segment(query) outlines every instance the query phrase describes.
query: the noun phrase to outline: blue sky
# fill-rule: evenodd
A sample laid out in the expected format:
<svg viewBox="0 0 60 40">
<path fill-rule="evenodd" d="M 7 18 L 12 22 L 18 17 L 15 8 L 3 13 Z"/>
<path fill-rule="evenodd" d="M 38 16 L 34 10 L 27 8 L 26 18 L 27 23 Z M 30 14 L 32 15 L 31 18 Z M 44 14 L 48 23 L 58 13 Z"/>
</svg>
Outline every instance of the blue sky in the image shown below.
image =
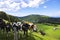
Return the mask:
<svg viewBox="0 0 60 40">
<path fill-rule="evenodd" d="M 53 17 L 60 17 L 60 0 L 0 0 L 0 11 L 3 11 L 7 13 L 8 14 L 21 17 L 22 16 L 26 16 L 32 14 L 45 15 Z"/>
</svg>

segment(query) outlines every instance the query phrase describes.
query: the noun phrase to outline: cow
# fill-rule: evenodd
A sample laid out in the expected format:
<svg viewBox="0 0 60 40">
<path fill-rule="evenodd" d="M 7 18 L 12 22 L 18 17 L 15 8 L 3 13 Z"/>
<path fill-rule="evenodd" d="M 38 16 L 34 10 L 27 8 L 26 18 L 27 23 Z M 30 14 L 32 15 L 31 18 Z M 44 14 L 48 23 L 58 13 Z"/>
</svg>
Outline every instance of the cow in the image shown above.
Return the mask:
<svg viewBox="0 0 60 40">
<path fill-rule="evenodd" d="M 11 31 L 11 25 L 12 24 L 8 23 L 6 25 L 6 31 L 7 33 Z"/>
<path fill-rule="evenodd" d="M 42 30 L 40 30 L 41 35 L 43 35 L 43 36 L 47 34 Z"/>
<path fill-rule="evenodd" d="M 24 30 L 24 36 L 26 34 L 27 35 L 28 34 L 28 30 L 30 25 L 26 23 L 23 23 L 22 28 L 23 32 Z"/>
<path fill-rule="evenodd" d="M 24 24 L 23 22 L 22 29 L 24 31 L 24 35 L 27 34 L 28 36 L 28 31 L 29 29 L 32 33 L 34 31 L 35 33 L 37 28 L 35 24 L 34 26 L 34 24 L 29 22 L 25 22 Z"/>
<path fill-rule="evenodd" d="M 4 20 L 0 18 L 0 28 L 3 32 L 5 29 L 6 25 L 4 21 L 2 21 Z"/>
<path fill-rule="evenodd" d="M 21 30 L 22 30 L 22 26 L 21 22 L 13 22 L 12 25 L 12 29 L 14 32 L 14 27 L 15 27 L 17 32 Z"/>
<path fill-rule="evenodd" d="M 37 32 L 37 26 L 35 24 L 31 23 L 28 24 L 30 25 L 29 29 L 34 32 Z"/>
<path fill-rule="evenodd" d="M 22 30 L 22 26 L 21 22 L 17 22 L 18 27 L 17 30 Z"/>
<path fill-rule="evenodd" d="M 17 26 L 18 28 L 17 22 L 13 22 L 12 24 L 12 28 L 13 32 L 15 27 L 17 32 Z"/>
</svg>

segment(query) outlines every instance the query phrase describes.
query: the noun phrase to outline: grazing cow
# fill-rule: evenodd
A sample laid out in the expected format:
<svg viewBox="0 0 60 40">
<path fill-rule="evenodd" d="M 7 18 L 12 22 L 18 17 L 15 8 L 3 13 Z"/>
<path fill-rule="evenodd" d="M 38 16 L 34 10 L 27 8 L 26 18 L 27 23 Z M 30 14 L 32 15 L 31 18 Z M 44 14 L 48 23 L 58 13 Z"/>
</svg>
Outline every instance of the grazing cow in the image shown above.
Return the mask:
<svg viewBox="0 0 60 40">
<path fill-rule="evenodd" d="M 41 35 L 43 35 L 44 37 L 45 33 L 45 32 L 42 31 L 44 30 L 40 30 Z"/>
<path fill-rule="evenodd" d="M 18 30 L 18 26 L 17 22 L 13 22 L 12 27 L 14 34 L 14 40 L 18 40 L 17 35 L 17 30 L 18 32 L 17 28 Z"/>
<path fill-rule="evenodd" d="M 13 32 L 15 27 L 17 32 L 18 31 L 17 28 L 18 27 L 17 22 L 13 22 L 12 27 Z"/>
<path fill-rule="evenodd" d="M 35 32 L 37 32 L 37 26 L 35 24 L 33 30 Z"/>
<path fill-rule="evenodd" d="M 17 30 L 21 30 L 22 28 L 21 24 L 22 26 L 21 22 L 17 22 L 18 27 Z"/>
<path fill-rule="evenodd" d="M 28 34 L 28 30 L 31 30 L 32 33 L 33 31 L 36 32 L 37 30 L 35 29 L 37 29 L 36 25 L 32 24 L 34 23 L 25 22 L 24 24 L 23 22 L 22 29 L 24 32 L 24 36 L 27 32 Z"/>
<path fill-rule="evenodd" d="M 28 34 L 28 30 L 30 25 L 26 23 L 23 23 L 22 28 L 23 32 L 24 30 L 24 35 L 27 34 Z"/>
<path fill-rule="evenodd" d="M 36 32 L 37 32 L 37 26 L 32 23 L 29 23 L 30 26 L 29 27 L 30 30 Z"/>
<path fill-rule="evenodd" d="M 13 22 L 12 27 L 13 31 L 15 26 L 17 31 L 22 29 L 21 28 L 21 26 L 22 28 L 21 23 L 22 22 Z"/>
</svg>

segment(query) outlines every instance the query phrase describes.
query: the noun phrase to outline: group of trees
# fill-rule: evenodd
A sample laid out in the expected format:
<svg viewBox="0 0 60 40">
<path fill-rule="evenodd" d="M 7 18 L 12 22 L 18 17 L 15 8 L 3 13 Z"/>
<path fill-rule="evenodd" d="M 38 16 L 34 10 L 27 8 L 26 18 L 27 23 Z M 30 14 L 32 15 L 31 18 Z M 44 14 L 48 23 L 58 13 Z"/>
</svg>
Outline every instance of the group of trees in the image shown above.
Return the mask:
<svg viewBox="0 0 60 40">
<path fill-rule="evenodd" d="M 60 24 L 60 18 L 56 18 L 51 17 L 47 18 L 39 19 L 39 21 L 37 22 L 42 23 L 47 23 L 56 24 Z"/>
<path fill-rule="evenodd" d="M 7 20 L 10 19 L 8 18 L 6 13 L 2 11 L 0 11 L 0 18 Z"/>
</svg>

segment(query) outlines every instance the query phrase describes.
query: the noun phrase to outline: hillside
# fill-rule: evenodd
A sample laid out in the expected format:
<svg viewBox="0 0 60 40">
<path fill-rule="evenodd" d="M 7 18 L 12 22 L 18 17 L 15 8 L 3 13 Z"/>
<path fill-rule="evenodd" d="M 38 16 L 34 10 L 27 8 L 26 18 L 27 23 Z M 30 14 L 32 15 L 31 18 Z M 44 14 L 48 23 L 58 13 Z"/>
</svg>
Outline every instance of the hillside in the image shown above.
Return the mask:
<svg viewBox="0 0 60 40">
<path fill-rule="evenodd" d="M 23 17 L 18 17 L 22 20 L 23 20 L 31 22 L 37 23 L 40 18 L 48 18 L 48 16 L 40 15 L 30 15 Z"/>
<path fill-rule="evenodd" d="M 13 22 L 17 20 L 18 21 L 20 20 L 16 17 L 11 15 L 9 15 L 2 11 L 0 11 L 0 18 L 1 18 L 10 22 Z"/>
<path fill-rule="evenodd" d="M 23 20 L 35 23 L 47 23 L 56 24 L 60 24 L 60 18 L 56 18 L 47 16 L 41 15 L 33 15 L 35 14 L 26 16 L 23 17 L 20 17 L 9 15 L 2 11 L 0 11 L 0 18 L 1 18 L 10 22 L 18 21 L 22 21 Z"/>
<path fill-rule="evenodd" d="M 19 19 L 31 22 L 36 23 L 47 23 L 56 24 L 60 24 L 60 18 L 51 17 L 42 15 L 30 15 L 23 17 L 19 17 Z"/>
<path fill-rule="evenodd" d="M 42 15 L 30 15 L 23 17 L 18 17 L 6 14 L 5 12 L 1 11 L 0 14 L 0 18 L 4 19 L 4 21 L 6 21 L 10 22 L 8 21 L 13 22 L 17 20 L 20 21 L 20 20 L 24 20 L 32 22 L 37 23 L 36 26 L 37 24 L 37 32 L 31 32 L 31 30 L 28 31 L 28 36 L 23 37 L 23 31 L 19 31 L 19 33 L 16 33 L 19 35 L 17 36 L 19 40 L 60 40 L 60 25 L 56 26 L 57 30 L 56 28 L 56 30 L 53 29 L 55 26 L 50 25 L 40 24 L 41 23 L 55 23 L 53 24 L 57 23 L 55 24 L 60 24 L 60 18 L 55 18 Z M 8 38 L 7 35 L 6 30 L 3 34 L 1 30 L 0 29 L 0 40 L 14 40 L 14 33 L 15 32 L 11 31 L 7 34 L 9 34 Z M 43 30 L 46 34 L 45 36 L 41 35 L 40 31 L 42 28 Z M 40 23 L 38 23 L 38 22 L 39 22 Z"/>
</svg>

